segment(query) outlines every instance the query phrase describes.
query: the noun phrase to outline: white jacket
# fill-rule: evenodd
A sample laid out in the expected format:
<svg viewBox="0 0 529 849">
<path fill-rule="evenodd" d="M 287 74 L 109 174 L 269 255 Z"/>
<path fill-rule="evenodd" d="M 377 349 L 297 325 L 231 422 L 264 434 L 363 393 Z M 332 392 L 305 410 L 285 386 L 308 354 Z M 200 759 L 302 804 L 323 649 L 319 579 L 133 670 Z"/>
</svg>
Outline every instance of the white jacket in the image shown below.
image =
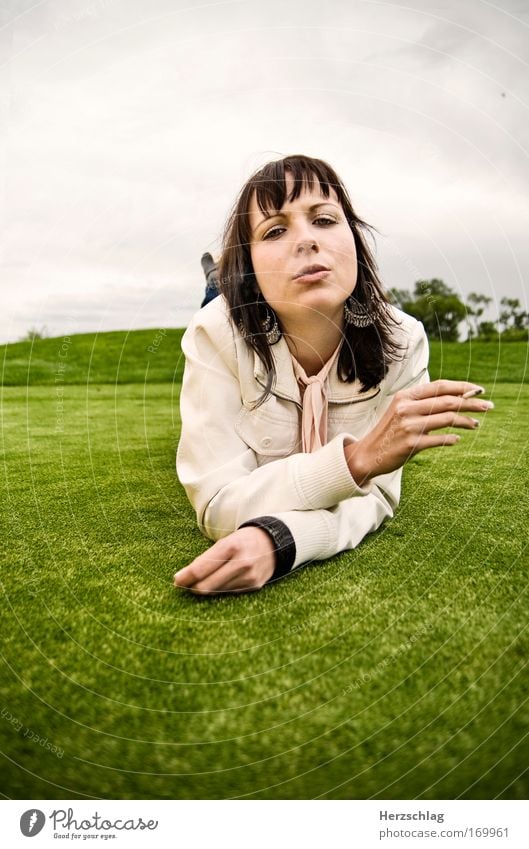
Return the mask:
<svg viewBox="0 0 529 849">
<path fill-rule="evenodd" d="M 328 390 L 328 443 L 312 454 L 300 453 L 301 398 L 288 347 L 283 337 L 272 348 L 277 378 L 271 394 L 258 408 L 254 407 L 266 384 L 265 369 L 256 354 L 250 349 L 231 322 L 225 300 L 221 295 L 195 314 L 181 341 L 186 360 L 180 401 L 182 429 L 177 456 L 177 473 L 196 512 L 199 529 L 214 541 L 236 530 L 243 522 L 265 515 L 279 517 L 288 527 L 297 546 L 294 567 L 313 559 L 325 559 L 343 550 L 356 547 L 366 534 L 377 529 L 386 517 L 392 516 L 400 497 L 401 470 L 375 477 L 362 489 L 354 482 L 345 459 L 344 445 L 365 435 L 382 415 L 396 391 L 427 380 L 428 346 L 423 326 L 412 317 L 391 308 L 400 324 L 395 333 L 402 348 L 401 359 L 390 365 L 386 378 L 376 387 L 361 394 L 359 383 L 345 383 L 338 378 L 336 363 L 330 374 Z"/>
</svg>

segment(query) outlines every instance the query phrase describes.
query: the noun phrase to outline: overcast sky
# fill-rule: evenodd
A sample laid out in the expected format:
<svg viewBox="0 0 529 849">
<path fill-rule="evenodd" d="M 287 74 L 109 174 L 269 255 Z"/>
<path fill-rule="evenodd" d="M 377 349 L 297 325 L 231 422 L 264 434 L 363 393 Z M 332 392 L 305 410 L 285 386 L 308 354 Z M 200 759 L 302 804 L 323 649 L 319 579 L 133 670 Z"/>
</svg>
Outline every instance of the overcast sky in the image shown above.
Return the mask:
<svg viewBox="0 0 529 849">
<path fill-rule="evenodd" d="M 416 279 L 440 277 L 462 295 L 478 290 L 498 301 L 505 294 L 527 303 L 529 222 L 528 113 L 529 0 L 469 0 L 382 2 L 375 0 L 235 0 L 205 3 L 176 0 L 0 0 L 2 209 L 0 342 L 17 340 L 31 327 L 46 327 L 49 335 L 112 329 L 185 325 L 202 300 L 203 281 L 199 258 L 205 249 L 216 253 L 225 218 L 240 187 L 253 170 L 270 159 L 301 152 L 327 159 L 344 179 L 358 213 L 378 228 L 377 256 L 385 285 L 411 289 Z"/>
</svg>

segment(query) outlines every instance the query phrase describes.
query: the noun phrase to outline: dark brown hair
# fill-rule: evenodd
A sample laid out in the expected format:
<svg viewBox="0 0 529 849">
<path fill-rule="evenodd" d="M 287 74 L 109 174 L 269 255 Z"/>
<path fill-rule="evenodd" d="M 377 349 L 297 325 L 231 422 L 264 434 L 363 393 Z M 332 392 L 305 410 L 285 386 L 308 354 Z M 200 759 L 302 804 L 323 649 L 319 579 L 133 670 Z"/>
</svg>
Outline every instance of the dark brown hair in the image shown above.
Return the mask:
<svg viewBox="0 0 529 849">
<path fill-rule="evenodd" d="M 368 327 L 357 327 L 346 323 L 338 363 L 338 372 L 342 380 L 348 382 L 359 380 L 364 391 L 377 385 L 386 375 L 389 363 L 396 359 L 399 348 L 393 337 L 395 322 L 387 310 L 388 301 L 379 278 L 376 262 L 366 243 L 363 233 L 374 229 L 355 214 L 346 189 L 331 166 L 322 160 L 300 155 L 293 155 L 266 164 L 251 176 L 242 188 L 227 221 L 224 233 L 222 254 L 219 264 L 219 288 L 228 303 L 232 321 L 241 331 L 248 345 L 256 352 L 266 368 L 269 378 L 262 400 L 268 395 L 275 378 L 275 367 L 270 345 L 263 330 L 263 321 L 270 310 L 260 293 L 250 255 L 251 230 L 249 216 L 250 202 L 255 191 L 257 204 L 264 215 L 279 211 L 287 200 L 291 202 L 299 197 L 305 187 L 311 190 L 316 179 L 323 196 L 328 199 L 332 188 L 336 194 L 355 240 L 358 268 L 354 298 L 375 319 Z M 293 186 L 287 199 L 286 173 L 293 177 Z"/>
</svg>

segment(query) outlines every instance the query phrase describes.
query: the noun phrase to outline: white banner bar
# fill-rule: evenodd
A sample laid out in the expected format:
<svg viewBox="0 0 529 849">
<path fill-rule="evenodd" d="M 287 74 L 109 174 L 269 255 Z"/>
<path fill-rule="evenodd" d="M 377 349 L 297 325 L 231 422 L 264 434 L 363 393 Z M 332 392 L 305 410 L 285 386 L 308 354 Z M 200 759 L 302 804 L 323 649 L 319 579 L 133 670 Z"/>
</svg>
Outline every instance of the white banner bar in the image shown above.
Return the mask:
<svg viewBox="0 0 529 849">
<path fill-rule="evenodd" d="M 523 801 L 326 801 L 175 801 L 153 800 L 125 801 L 9 800 L 0 802 L 2 844 L 10 849 L 21 846 L 44 847 L 76 844 L 121 847 L 185 847 L 189 849 L 332 849 L 370 849 L 374 847 L 418 847 L 482 847 L 486 849 L 527 849 L 529 845 L 529 801 Z"/>
</svg>

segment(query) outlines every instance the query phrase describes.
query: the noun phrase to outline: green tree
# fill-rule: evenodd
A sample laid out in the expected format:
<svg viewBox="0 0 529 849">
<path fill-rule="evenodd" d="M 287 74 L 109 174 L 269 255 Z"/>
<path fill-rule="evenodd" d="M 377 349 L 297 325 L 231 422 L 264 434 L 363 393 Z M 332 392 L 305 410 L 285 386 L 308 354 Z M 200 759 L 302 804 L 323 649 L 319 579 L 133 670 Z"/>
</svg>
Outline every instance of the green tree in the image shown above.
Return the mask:
<svg viewBox="0 0 529 849">
<path fill-rule="evenodd" d="M 499 334 L 498 328 L 496 323 L 491 321 L 485 321 L 479 323 L 478 328 L 478 332 L 477 336 L 480 341 L 497 341 Z"/>
<path fill-rule="evenodd" d="M 471 338 L 480 335 L 480 326 L 488 323 L 481 321 L 484 311 L 492 302 L 492 298 L 479 293 L 471 292 L 467 298 L 466 311 L 467 309 L 467 319 L 469 330 L 469 337 Z"/>
<path fill-rule="evenodd" d="M 503 309 L 500 314 L 498 321 L 503 328 L 501 335 L 502 341 L 527 341 L 529 338 L 529 313 L 523 310 L 518 299 L 503 297 L 500 302 Z"/>
<path fill-rule="evenodd" d="M 438 278 L 427 280 L 420 280 L 415 283 L 413 295 L 405 290 L 390 289 L 389 296 L 393 303 L 407 313 L 413 316 L 422 322 L 429 338 L 447 341 L 457 341 L 459 337 L 458 326 L 465 318 L 467 314 L 467 309 L 457 294 Z"/>
<path fill-rule="evenodd" d="M 499 323 L 504 326 L 504 330 L 508 330 L 512 329 L 521 330 L 526 327 L 529 317 L 529 313 L 522 310 L 520 300 L 503 297 L 500 302 L 503 308 L 504 308 L 500 314 L 499 319 Z"/>
</svg>

